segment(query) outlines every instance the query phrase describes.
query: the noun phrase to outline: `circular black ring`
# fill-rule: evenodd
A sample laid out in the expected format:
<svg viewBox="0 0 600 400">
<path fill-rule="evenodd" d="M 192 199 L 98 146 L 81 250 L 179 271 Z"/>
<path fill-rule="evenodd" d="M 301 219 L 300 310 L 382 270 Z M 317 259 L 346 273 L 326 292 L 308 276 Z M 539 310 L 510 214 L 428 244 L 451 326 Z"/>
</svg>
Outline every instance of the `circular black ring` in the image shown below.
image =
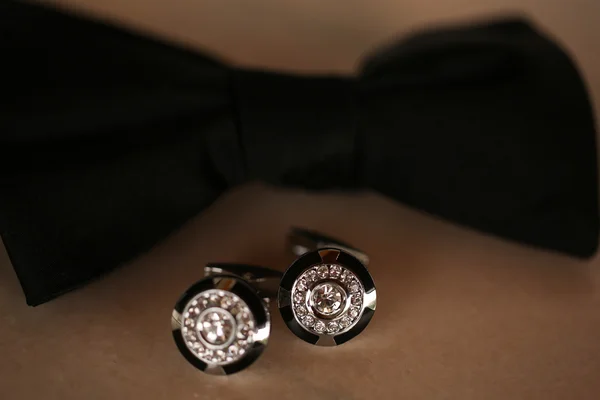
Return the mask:
<svg viewBox="0 0 600 400">
<path fill-rule="evenodd" d="M 376 289 L 373 279 L 365 266 L 354 256 L 342 250 L 335 248 L 324 248 L 306 253 L 294 261 L 283 274 L 278 291 L 278 308 L 283 319 L 288 328 L 299 338 L 311 344 L 327 346 L 333 346 L 340 345 L 354 338 L 366 328 L 374 314 L 376 306 Z M 318 334 L 308 331 L 298 322 L 293 313 L 291 295 L 294 284 L 299 277 L 308 269 L 321 264 L 329 264 L 338 265 L 351 271 L 362 283 L 364 291 L 361 316 L 351 329 L 338 335 Z M 370 301 L 364 301 L 367 297 Z"/>
<path fill-rule="evenodd" d="M 256 290 L 242 278 L 225 274 L 220 274 L 205 278 L 195 283 L 184 292 L 177 301 L 174 307 L 172 317 L 172 335 L 178 349 L 185 359 L 193 366 L 206 373 L 216 375 L 227 375 L 235 373 L 246 368 L 258 359 L 266 347 L 270 333 L 271 324 L 269 312 L 265 303 L 258 295 Z M 262 332 L 260 340 L 254 342 L 242 357 L 236 361 L 223 365 L 207 363 L 196 356 L 186 345 L 181 330 L 181 314 L 188 303 L 196 296 L 211 289 L 218 289 L 235 294 L 244 301 L 252 313 L 256 323 L 256 329 Z"/>
</svg>

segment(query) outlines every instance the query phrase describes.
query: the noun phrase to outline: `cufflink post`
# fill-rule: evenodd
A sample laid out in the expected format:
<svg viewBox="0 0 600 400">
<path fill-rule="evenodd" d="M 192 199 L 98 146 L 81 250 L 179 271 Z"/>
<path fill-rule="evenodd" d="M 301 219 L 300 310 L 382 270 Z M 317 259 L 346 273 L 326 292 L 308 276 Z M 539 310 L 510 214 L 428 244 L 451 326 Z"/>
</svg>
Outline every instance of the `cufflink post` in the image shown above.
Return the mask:
<svg viewBox="0 0 600 400">
<path fill-rule="evenodd" d="M 336 248 L 352 255 L 358 259 L 367 267 L 369 263 L 369 258 L 367 254 L 360 250 L 350 245 L 339 240 L 325 235 L 318 232 L 309 230 L 304 228 L 292 227 L 289 232 L 287 240 L 289 249 L 293 254 L 299 257 L 309 252 L 325 248 Z"/>
<path fill-rule="evenodd" d="M 279 284 L 282 276 L 282 272 L 269 268 L 254 265 L 234 263 L 209 263 L 204 268 L 204 273 L 206 277 L 218 275 L 233 275 L 243 279 L 256 288 L 258 295 L 266 301 L 274 299 L 277 295 Z"/>
</svg>

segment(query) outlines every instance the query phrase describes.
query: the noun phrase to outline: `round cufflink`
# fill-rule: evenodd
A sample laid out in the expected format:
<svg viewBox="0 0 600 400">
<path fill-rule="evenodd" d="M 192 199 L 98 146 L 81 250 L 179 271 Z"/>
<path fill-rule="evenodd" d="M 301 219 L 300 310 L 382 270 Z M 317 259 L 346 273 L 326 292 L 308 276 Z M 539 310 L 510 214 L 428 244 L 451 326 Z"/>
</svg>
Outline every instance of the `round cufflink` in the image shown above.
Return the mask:
<svg viewBox="0 0 600 400">
<path fill-rule="evenodd" d="M 195 283 L 181 295 L 172 312 L 172 335 L 178 349 L 185 359 L 196 368 L 208 374 L 219 375 L 233 374 L 246 368 L 258 359 L 267 345 L 271 328 L 270 315 L 266 300 L 262 297 L 267 294 L 251 284 L 248 278 L 253 276 L 250 271 L 268 271 L 279 278 L 279 272 L 256 267 L 226 264 L 213 264 L 205 268 L 205 273 L 209 276 Z M 231 273 L 232 268 L 236 273 Z"/>
<path fill-rule="evenodd" d="M 295 254 L 301 254 L 284 273 L 280 282 L 278 294 L 278 306 L 282 317 L 287 326 L 296 336 L 309 343 L 324 346 L 334 346 L 342 344 L 352 339 L 364 330 L 373 316 L 376 308 L 376 289 L 373 280 L 366 267 L 369 258 L 360 251 L 333 239 L 303 229 L 294 229 L 290 237 L 290 244 Z"/>
</svg>

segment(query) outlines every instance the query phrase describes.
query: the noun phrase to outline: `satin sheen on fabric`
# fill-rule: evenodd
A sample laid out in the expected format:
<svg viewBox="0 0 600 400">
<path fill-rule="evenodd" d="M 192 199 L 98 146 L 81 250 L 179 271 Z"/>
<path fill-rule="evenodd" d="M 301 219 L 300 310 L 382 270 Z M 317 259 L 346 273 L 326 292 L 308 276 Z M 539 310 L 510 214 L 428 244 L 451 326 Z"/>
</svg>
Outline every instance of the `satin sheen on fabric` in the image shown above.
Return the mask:
<svg viewBox="0 0 600 400">
<path fill-rule="evenodd" d="M 597 172 L 594 121 L 585 85 L 570 56 L 525 19 L 507 18 L 466 26 L 446 26 L 414 34 L 370 55 L 356 76 L 303 76 L 233 68 L 215 59 L 106 24 L 38 5 L 7 1 L 0 3 L 1 98 L 0 125 L 0 232 L 29 304 L 38 305 L 88 282 L 143 253 L 217 199 L 228 188 L 255 179 L 275 185 L 320 190 L 373 190 L 427 213 L 505 239 L 578 257 L 594 255 L 598 242 Z"/>
</svg>

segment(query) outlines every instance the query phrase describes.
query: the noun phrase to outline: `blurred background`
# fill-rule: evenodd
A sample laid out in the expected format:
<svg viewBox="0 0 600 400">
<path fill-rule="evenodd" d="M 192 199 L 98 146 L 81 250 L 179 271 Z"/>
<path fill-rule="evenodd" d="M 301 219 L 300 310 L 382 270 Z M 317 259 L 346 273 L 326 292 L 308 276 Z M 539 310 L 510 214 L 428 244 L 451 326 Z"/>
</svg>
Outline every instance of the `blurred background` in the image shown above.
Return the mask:
<svg viewBox="0 0 600 400">
<path fill-rule="evenodd" d="M 114 19 L 138 29 L 213 52 L 236 64 L 305 72 L 354 72 L 363 53 L 410 31 L 441 23 L 467 21 L 471 19 L 509 13 L 525 14 L 544 28 L 576 58 L 596 99 L 600 97 L 600 52 L 598 42 L 600 35 L 600 2 L 593 0 L 332 0 L 169 0 L 45 0 L 49 2 Z M 600 116 L 600 106 L 597 99 L 594 106 Z"/>
</svg>

